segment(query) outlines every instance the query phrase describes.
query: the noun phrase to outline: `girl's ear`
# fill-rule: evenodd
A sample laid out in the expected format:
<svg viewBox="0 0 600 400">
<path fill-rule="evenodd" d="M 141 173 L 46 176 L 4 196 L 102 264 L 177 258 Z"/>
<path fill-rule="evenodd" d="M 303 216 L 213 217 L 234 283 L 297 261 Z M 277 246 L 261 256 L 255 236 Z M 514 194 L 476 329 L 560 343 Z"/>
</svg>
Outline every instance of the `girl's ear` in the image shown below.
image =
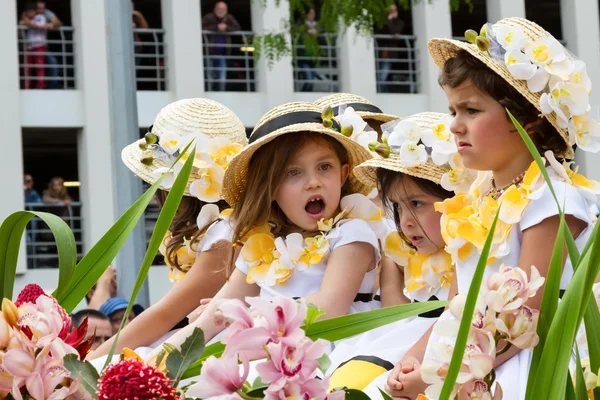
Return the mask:
<svg viewBox="0 0 600 400">
<path fill-rule="evenodd" d="M 341 184 L 344 185 L 344 184 L 348 178 L 350 172 L 350 168 L 349 164 L 343 164 L 341 170 L 342 174 L 341 177 Z"/>
</svg>

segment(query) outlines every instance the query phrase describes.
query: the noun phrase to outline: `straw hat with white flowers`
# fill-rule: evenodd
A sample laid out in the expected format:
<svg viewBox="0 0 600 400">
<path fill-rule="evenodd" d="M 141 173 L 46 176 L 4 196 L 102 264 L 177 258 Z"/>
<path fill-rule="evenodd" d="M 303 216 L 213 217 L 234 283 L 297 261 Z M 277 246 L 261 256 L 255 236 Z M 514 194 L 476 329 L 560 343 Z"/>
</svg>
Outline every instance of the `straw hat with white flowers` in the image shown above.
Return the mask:
<svg viewBox="0 0 600 400">
<path fill-rule="evenodd" d="M 432 181 L 449 191 L 461 192 L 467 191 L 476 176 L 475 172 L 465 168 L 459 155 L 454 140 L 450 131 L 451 116 L 447 114 L 430 112 L 424 112 L 399 120 L 382 125 L 384 136 L 383 143 L 378 144 L 376 150 L 380 156 L 366 161 L 354 169 L 357 178 L 367 185 L 377 185 L 377 170 L 381 168 Z"/>
<path fill-rule="evenodd" d="M 600 150 L 600 126 L 598 122 L 589 117 L 590 105 L 591 81 L 587 75 L 585 62 L 577 59 L 553 36 L 538 25 L 525 19 L 517 18 L 505 18 L 494 24 L 486 24 L 479 33 L 469 29 L 465 34 L 467 42 L 443 38 L 430 40 L 428 45 L 431 56 L 440 68 L 460 50 L 464 50 L 482 62 L 505 80 L 538 109 L 556 129 L 565 142 L 571 146 L 575 144 L 582 150 L 596 152 Z M 570 148 L 565 157 L 572 158 L 573 154 Z"/>
<path fill-rule="evenodd" d="M 135 174 L 149 184 L 154 184 L 163 173 L 167 175 L 161 184 L 161 189 L 168 190 L 172 187 L 176 176 L 187 159 L 187 155 L 183 155 L 178 163 L 170 170 L 171 166 L 183 150 L 190 142 L 195 141 L 190 147 L 196 146 L 196 153 L 191 174 L 184 194 L 212 204 L 222 199 L 221 191 L 224 175 L 230 161 L 247 143 L 244 125 L 236 115 L 226 107 L 212 100 L 197 98 L 177 101 L 168 105 L 161 110 L 145 137 L 125 147 L 121 154 L 123 162 Z"/>
<path fill-rule="evenodd" d="M 351 169 L 368 159 L 372 157 L 369 151 L 355 141 L 339 132 L 339 124 L 330 115 L 322 114 L 322 107 L 308 102 L 292 102 L 274 108 L 261 117 L 249 138 L 249 144 L 232 159 L 225 173 L 223 188 L 224 199 L 233 207 L 238 202 L 245 190 L 249 164 L 253 155 L 259 148 L 281 136 L 304 132 L 311 132 L 326 135 L 335 139 L 345 148 L 348 154 Z M 351 172 L 349 179 L 355 192 L 367 195 L 371 190 L 373 186 L 368 186 L 357 180 Z"/>
<path fill-rule="evenodd" d="M 375 120 L 383 123 L 398 119 L 398 117 L 390 114 L 383 113 L 381 109 L 380 109 L 364 97 L 348 93 L 338 93 L 326 96 L 319 99 L 315 102 L 320 108 L 331 107 L 334 112 L 334 118 L 341 114 L 345 108 L 350 107 L 361 117 L 366 120 Z"/>
</svg>

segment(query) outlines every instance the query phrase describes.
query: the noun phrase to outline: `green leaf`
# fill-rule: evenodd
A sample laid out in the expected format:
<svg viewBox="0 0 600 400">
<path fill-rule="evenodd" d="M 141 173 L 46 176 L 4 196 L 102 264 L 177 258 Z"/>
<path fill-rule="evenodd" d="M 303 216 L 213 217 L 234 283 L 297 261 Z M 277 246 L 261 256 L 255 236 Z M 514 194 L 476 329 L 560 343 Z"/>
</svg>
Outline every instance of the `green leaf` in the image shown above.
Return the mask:
<svg viewBox="0 0 600 400">
<path fill-rule="evenodd" d="M 160 350 L 157 356 L 156 363 L 157 368 L 159 366 L 160 366 L 164 358 L 167 354 L 167 352 L 164 348 Z"/>
<path fill-rule="evenodd" d="M 308 310 L 307 312 L 307 316 L 305 320 L 304 325 L 305 328 L 309 327 L 313 323 L 321 316 L 325 315 L 325 312 L 312 303 L 308 303 L 307 306 Z"/>
<path fill-rule="evenodd" d="M 202 329 L 196 327 L 193 331 L 190 336 L 187 337 L 181 347 L 181 352 L 177 351 L 170 353 L 167 359 L 167 366 L 170 376 L 172 371 L 175 371 L 173 379 L 175 379 L 175 387 L 178 384 L 181 377 L 190 365 L 201 357 L 205 347 L 204 335 Z"/>
<path fill-rule="evenodd" d="M 250 398 L 264 398 L 264 391 L 268 389 L 269 385 L 264 385 L 257 387 L 253 387 L 252 389 L 248 391 L 246 395 Z"/>
<path fill-rule="evenodd" d="M 588 400 L 587 392 L 586 388 L 585 379 L 583 373 L 583 368 L 582 368 L 580 356 L 577 346 L 575 350 L 576 356 L 576 364 L 575 371 L 576 377 L 575 390 L 576 400 Z"/>
<path fill-rule="evenodd" d="M 319 338 L 325 339 L 331 341 L 335 341 L 347 338 L 397 321 L 406 318 L 447 306 L 448 301 L 429 301 L 389 307 L 337 317 L 315 322 L 305 329 L 306 335 L 313 340 Z"/>
<path fill-rule="evenodd" d="M 72 312 L 102 275 L 106 269 L 112 262 L 142 216 L 147 206 L 152 199 L 162 180 L 162 177 L 144 193 L 118 220 L 106 233 L 88 252 L 77 265 L 70 283 L 66 289 L 61 293 L 57 293 L 56 297 L 60 305 L 68 312 Z"/>
<path fill-rule="evenodd" d="M 177 351 L 177 348 L 173 345 L 170 343 L 163 343 L 162 346 L 163 348 L 167 353 L 168 354 L 174 351 Z"/>
<path fill-rule="evenodd" d="M 225 345 L 220 342 L 216 342 L 206 347 L 202 357 L 192 364 L 184 373 L 181 378 L 184 379 L 195 377 L 200 375 L 201 370 L 203 362 L 211 356 L 214 356 L 218 358 L 222 355 L 225 349 Z"/>
<path fill-rule="evenodd" d="M 56 292 L 64 291 L 72 277 L 77 255 L 76 243 L 72 231 L 62 218 L 50 213 L 26 211 L 19 211 L 10 215 L 5 219 L 0 227 L 0 299 L 5 298 L 12 299 L 19 251 L 21 240 L 27 224 L 35 215 L 46 223 L 50 229 L 56 242 L 59 266 L 59 280 Z"/>
<path fill-rule="evenodd" d="M 500 205 L 495 216 L 485 243 L 475 271 L 472 280 L 467 296 L 453 353 L 446 377 L 439 398 L 441 400 L 449 400 L 451 394 L 453 390 L 461 366 L 470 328 L 472 323 L 473 316 L 476 304 L 484 274 L 496 226 L 501 205 Z"/>
<path fill-rule="evenodd" d="M 393 398 L 385 392 L 379 388 L 378 389 L 381 395 L 384 400 L 393 400 Z"/>
<path fill-rule="evenodd" d="M 359 390 L 355 389 L 347 389 L 346 388 L 345 393 L 346 391 L 345 400 L 370 400 L 370 398 L 363 392 Z"/>
<path fill-rule="evenodd" d="M 97 384 L 99 377 L 99 375 L 95 367 L 90 362 L 83 362 L 79 360 L 77 355 L 73 354 L 70 354 L 65 356 L 63 360 L 65 368 L 70 372 L 72 377 L 80 374 L 81 379 L 80 383 L 90 395 L 95 397 L 97 392 Z"/>
<path fill-rule="evenodd" d="M 566 391 L 565 396 L 565 400 L 577 400 L 576 398 L 574 384 L 573 386 L 573 382 L 570 372 L 567 381 Z"/>
<path fill-rule="evenodd" d="M 539 337 L 539 344 L 534 348 L 529 373 L 526 395 L 526 399 L 531 399 L 533 395 L 532 388 L 548 331 L 557 309 L 559 300 L 561 275 L 562 277 L 564 236 L 565 230 L 563 229 L 566 225 L 564 218 L 561 218 L 545 283 L 542 301 L 540 308 L 540 314 L 538 322 L 537 333 Z"/>
<path fill-rule="evenodd" d="M 325 353 L 317 360 L 318 362 L 318 366 L 319 370 L 323 372 L 323 374 L 325 374 L 331 365 L 331 361 L 327 353 Z"/>
<path fill-rule="evenodd" d="M 119 337 L 121 331 L 127 322 L 129 314 L 131 310 L 160 246 L 179 206 L 189 179 L 195 157 L 192 156 L 187 159 L 177 176 L 162 208 L 156 223 L 151 237 L 131 295 L 130 300 L 119 329 L 112 344 L 105 366 L 109 363 L 115 350 Z M 183 150 L 173 165 L 187 152 L 193 142 Z M 161 183 L 164 178 L 163 174 L 154 186 Z M 195 154 L 195 147 L 192 147 L 192 154 Z"/>
<path fill-rule="evenodd" d="M 251 387 L 253 389 L 261 387 L 266 385 L 261 379 L 259 375 L 254 381 Z"/>
<path fill-rule="evenodd" d="M 600 340 L 597 339 L 600 338 L 600 314 L 597 303 L 593 298 L 589 300 L 584 318 L 585 322 L 585 328 L 587 340 L 590 364 L 591 371 L 600 371 Z M 600 388 L 594 388 L 594 398 L 600 399 Z"/>
<path fill-rule="evenodd" d="M 593 243 L 589 251 L 581 258 L 578 266 L 558 308 L 549 330 L 532 390 L 538 398 L 557 399 L 564 393 L 567 382 L 569 361 L 573 344 L 585 309 L 588 305 L 593 284 L 600 267 L 600 236 L 595 229 L 590 239 Z"/>
</svg>

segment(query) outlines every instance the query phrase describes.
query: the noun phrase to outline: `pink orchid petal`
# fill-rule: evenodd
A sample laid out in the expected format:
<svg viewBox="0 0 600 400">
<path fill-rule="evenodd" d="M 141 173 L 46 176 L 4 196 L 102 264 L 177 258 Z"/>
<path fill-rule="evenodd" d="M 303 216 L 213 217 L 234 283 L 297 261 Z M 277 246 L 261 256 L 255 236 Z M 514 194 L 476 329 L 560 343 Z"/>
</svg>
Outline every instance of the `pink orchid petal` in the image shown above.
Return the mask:
<svg viewBox="0 0 600 400">
<path fill-rule="evenodd" d="M 33 369 L 35 361 L 34 357 L 27 351 L 20 349 L 12 349 L 7 352 L 3 357 L 2 363 L 5 370 L 10 374 L 16 377 L 20 377 L 24 378 L 31 373 Z"/>
<path fill-rule="evenodd" d="M 486 354 L 477 354 L 469 357 L 469 363 L 471 374 L 477 379 L 484 379 L 490 372 L 493 368 L 493 358 Z"/>
<path fill-rule="evenodd" d="M 26 386 L 28 393 L 33 399 L 38 400 L 45 400 L 44 385 L 41 376 L 39 373 L 36 372 L 29 375 L 26 379 Z"/>
<path fill-rule="evenodd" d="M 269 333 L 266 328 L 260 327 L 252 328 L 244 330 L 238 332 L 228 339 L 226 348 L 223 355 L 225 357 L 230 357 L 242 351 L 251 351 L 257 349 L 261 349 L 268 341 L 270 337 Z"/>
</svg>

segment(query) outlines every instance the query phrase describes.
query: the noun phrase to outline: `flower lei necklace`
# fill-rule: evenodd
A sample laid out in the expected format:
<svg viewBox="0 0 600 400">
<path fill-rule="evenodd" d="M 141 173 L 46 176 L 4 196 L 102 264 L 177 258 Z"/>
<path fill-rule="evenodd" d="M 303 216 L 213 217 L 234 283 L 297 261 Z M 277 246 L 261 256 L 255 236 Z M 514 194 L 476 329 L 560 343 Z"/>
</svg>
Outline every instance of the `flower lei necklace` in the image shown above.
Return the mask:
<svg viewBox="0 0 600 400">
<path fill-rule="evenodd" d="M 490 184 L 491 187 L 485 196 L 490 196 L 496 200 L 510 187 L 514 185 L 519 186 L 523 180 L 527 171 L 523 171 L 523 172 L 513 179 L 509 185 L 499 188 L 496 187 L 495 179 L 491 177 Z"/>
<path fill-rule="evenodd" d="M 408 245 L 399 232 L 394 231 L 388 234 L 384 242 L 384 254 L 392 259 L 395 263 L 404 267 L 404 271 L 405 283 L 404 292 L 407 297 L 413 298 L 417 296 L 424 299 L 428 299 L 431 295 L 435 295 L 440 289 L 449 289 L 454 271 L 454 264 L 450 255 L 442 250 L 432 254 L 426 255 L 420 253 Z"/>
</svg>

